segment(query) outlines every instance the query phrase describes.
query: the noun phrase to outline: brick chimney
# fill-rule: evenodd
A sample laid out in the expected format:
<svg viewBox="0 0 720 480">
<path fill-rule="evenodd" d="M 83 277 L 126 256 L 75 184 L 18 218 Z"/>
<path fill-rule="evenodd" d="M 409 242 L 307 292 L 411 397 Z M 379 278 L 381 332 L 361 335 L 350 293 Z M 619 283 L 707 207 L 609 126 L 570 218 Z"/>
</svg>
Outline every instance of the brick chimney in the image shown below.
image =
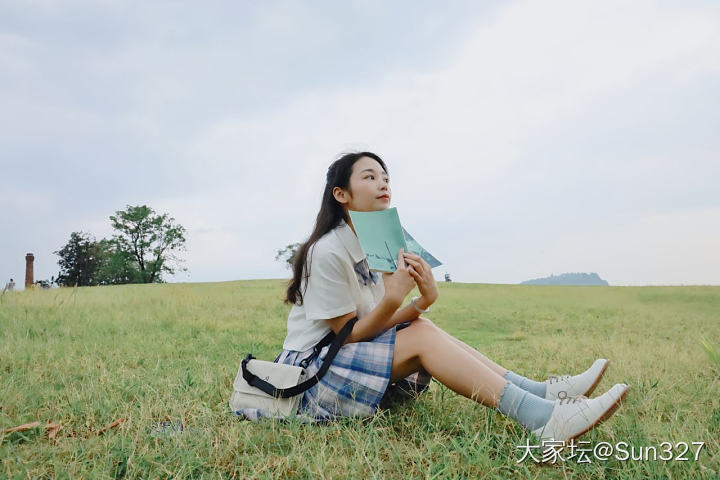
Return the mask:
<svg viewBox="0 0 720 480">
<path fill-rule="evenodd" d="M 34 265 L 33 267 L 34 260 L 34 256 L 31 252 L 26 255 L 26 265 L 25 284 L 25 288 L 29 288 L 33 285 L 34 281 Z"/>
</svg>

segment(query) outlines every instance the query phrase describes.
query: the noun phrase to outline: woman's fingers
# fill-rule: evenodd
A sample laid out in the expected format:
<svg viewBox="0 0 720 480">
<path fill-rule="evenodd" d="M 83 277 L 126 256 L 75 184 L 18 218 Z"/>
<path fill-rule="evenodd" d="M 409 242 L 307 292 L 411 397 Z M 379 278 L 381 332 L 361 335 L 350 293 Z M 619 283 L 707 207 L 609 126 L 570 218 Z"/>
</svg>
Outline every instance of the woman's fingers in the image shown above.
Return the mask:
<svg viewBox="0 0 720 480">
<path fill-rule="evenodd" d="M 422 264 L 424 268 L 430 270 L 431 268 L 427 261 L 420 257 L 419 260 Z"/>
<path fill-rule="evenodd" d="M 408 260 L 414 260 L 422 265 L 424 269 L 429 269 L 430 267 L 428 263 L 421 256 L 407 252 L 403 255 L 405 256 L 405 261 L 408 262 Z"/>
<path fill-rule="evenodd" d="M 425 269 L 421 262 L 412 259 L 406 258 L 405 260 L 408 264 L 413 265 L 418 272 L 423 272 Z"/>
<path fill-rule="evenodd" d="M 403 248 L 400 248 L 398 255 L 397 268 L 399 269 L 407 267 L 403 257 L 404 254 L 403 249 Z"/>
<path fill-rule="evenodd" d="M 423 277 L 422 273 L 418 272 L 416 268 L 412 266 L 408 266 L 408 271 L 415 280 L 417 284 L 417 282 L 421 282 L 423 281 Z"/>
<path fill-rule="evenodd" d="M 431 272 L 431 267 L 422 257 L 409 253 L 405 253 L 405 259 L 406 263 L 410 264 L 416 267 L 416 271 L 417 270 L 423 274 Z"/>
<path fill-rule="evenodd" d="M 423 258 L 418 255 L 414 255 L 410 253 L 405 253 L 405 261 L 409 263 L 413 260 L 417 261 L 419 268 L 428 272 L 433 269 L 428 262 Z"/>
<path fill-rule="evenodd" d="M 405 257 L 405 262 L 414 265 L 420 265 L 421 267 L 421 262 L 415 259 Z"/>
</svg>

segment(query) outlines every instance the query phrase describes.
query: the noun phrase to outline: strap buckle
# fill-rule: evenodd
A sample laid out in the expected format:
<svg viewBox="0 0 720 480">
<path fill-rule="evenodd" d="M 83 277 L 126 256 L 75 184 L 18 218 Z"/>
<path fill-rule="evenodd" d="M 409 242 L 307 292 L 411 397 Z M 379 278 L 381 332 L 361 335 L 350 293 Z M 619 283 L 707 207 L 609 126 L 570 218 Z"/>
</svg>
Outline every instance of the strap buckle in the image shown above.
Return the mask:
<svg viewBox="0 0 720 480">
<path fill-rule="evenodd" d="M 323 346 L 321 346 L 321 342 L 313 347 L 313 352 L 307 357 L 302 360 L 299 364 L 300 367 L 307 369 L 308 366 L 310 362 L 317 358 Z"/>
</svg>

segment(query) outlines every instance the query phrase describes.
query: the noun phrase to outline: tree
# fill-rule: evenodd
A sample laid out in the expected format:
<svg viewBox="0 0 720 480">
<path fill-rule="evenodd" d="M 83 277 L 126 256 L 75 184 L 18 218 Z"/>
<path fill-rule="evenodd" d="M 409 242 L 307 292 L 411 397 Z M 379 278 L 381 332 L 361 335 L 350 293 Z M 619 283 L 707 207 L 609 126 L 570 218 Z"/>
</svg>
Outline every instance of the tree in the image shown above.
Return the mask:
<svg viewBox="0 0 720 480">
<path fill-rule="evenodd" d="M 292 269 L 293 264 L 297 250 L 301 243 L 295 243 L 293 244 L 288 244 L 285 248 L 278 250 L 275 260 L 279 260 L 284 256 L 288 257 L 284 260 L 287 262 L 286 268 Z"/>
<path fill-rule="evenodd" d="M 142 283 L 143 278 L 133 254 L 120 248 L 114 240 L 102 239 L 98 244 L 102 255 L 103 261 L 99 264 L 96 276 L 99 285 L 110 285 L 134 283 Z"/>
<path fill-rule="evenodd" d="M 128 205 L 124 211 L 115 211 L 116 215 L 110 215 L 112 226 L 117 232 L 113 237 L 115 251 L 126 252 L 114 260 L 121 263 L 127 261 L 125 254 L 131 255 L 137 266 L 141 283 L 158 283 L 163 282 L 162 275 L 166 273 L 172 275 L 178 270 L 183 271 L 188 269 L 173 265 L 183 262 L 174 252 L 185 250 L 185 228 L 175 223 L 175 219 L 165 214 L 159 215 L 155 213 L 153 209 L 145 205 L 139 206 L 132 206 Z"/>
<path fill-rule="evenodd" d="M 97 241 L 89 233 L 79 232 L 71 232 L 70 241 L 58 251 L 52 252 L 61 257 L 58 262 L 60 269 L 56 283 L 65 286 L 90 286 L 97 285 L 98 281 L 96 277 L 97 268 L 103 261 L 103 252 Z"/>
</svg>

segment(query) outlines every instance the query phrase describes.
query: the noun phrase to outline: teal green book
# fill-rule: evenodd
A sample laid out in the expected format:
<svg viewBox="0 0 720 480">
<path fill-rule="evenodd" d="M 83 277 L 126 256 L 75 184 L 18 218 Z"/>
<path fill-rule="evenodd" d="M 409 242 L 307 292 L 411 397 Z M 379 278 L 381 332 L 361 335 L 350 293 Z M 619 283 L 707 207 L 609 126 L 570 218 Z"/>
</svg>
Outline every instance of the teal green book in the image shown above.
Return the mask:
<svg viewBox="0 0 720 480">
<path fill-rule="evenodd" d="M 397 259 L 400 248 L 407 252 L 411 252 L 420 256 L 433 268 L 443 264 L 423 248 L 401 225 L 396 206 L 383 210 L 368 212 L 353 211 L 349 210 L 349 214 L 362 248 L 367 258 L 370 269 L 374 271 L 385 272 L 394 272 L 397 267 Z"/>
</svg>

